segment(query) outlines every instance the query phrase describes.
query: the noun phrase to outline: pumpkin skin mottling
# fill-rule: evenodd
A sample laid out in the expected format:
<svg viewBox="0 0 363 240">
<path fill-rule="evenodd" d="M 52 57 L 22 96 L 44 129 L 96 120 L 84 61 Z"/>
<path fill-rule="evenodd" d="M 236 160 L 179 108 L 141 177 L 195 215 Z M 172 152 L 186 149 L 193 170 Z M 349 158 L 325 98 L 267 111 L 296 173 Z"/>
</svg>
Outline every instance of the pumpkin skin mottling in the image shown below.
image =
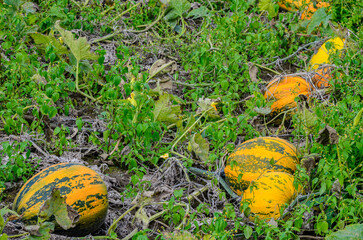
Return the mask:
<svg viewBox="0 0 363 240">
<path fill-rule="evenodd" d="M 300 77 L 296 76 L 288 76 L 281 79 L 277 78 L 271 81 L 266 87 L 266 91 L 264 95 L 265 99 L 269 101 L 270 100 L 275 100 L 271 107 L 272 112 L 276 113 L 296 107 L 297 103 L 295 102 L 295 98 L 299 95 L 304 95 L 309 98 L 311 91 L 310 84 L 304 79 Z"/>
<path fill-rule="evenodd" d="M 66 234 L 78 236 L 88 234 L 101 226 L 107 214 L 108 206 L 107 188 L 100 176 L 93 170 L 77 163 L 62 163 L 48 167 L 35 175 L 25 183 L 18 193 L 14 201 L 13 210 L 20 214 L 23 214 L 22 221 L 28 224 L 35 224 L 37 221 L 37 216 L 41 206 L 51 195 L 53 188 L 59 188 L 61 195 L 66 197 L 66 203 L 75 209 L 79 213 L 80 217 L 75 228 L 65 231 L 55 228 Z"/>
<path fill-rule="evenodd" d="M 245 201 L 251 202 L 249 206 L 252 214 L 248 217 L 253 221 L 257 216 L 261 219 L 267 219 L 274 218 L 275 220 L 280 217 L 280 208 L 286 204 L 290 204 L 293 199 L 297 196 L 298 192 L 293 185 L 294 180 L 294 176 L 288 173 L 284 172 L 269 172 L 264 174 L 257 179 L 251 183 L 250 187 L 243 192 L 243 196 L 241 204 Z"/>
<path fill-rule="evenodd" d="M 294 145 L 283 139 L 272 137 L 261 137 L 249 140 L 237 146 L 234 152 L 228 157 L 224 171 L 226 176 L 226 178 L 229 183 L 232 190 L 239 195 L 249 186 L 250 182 L 256 179 L 266 172 L 282 172 L 293 173 L 296 169 L 296 165 L 298 162 L 298 151 Z"/>
</svg>

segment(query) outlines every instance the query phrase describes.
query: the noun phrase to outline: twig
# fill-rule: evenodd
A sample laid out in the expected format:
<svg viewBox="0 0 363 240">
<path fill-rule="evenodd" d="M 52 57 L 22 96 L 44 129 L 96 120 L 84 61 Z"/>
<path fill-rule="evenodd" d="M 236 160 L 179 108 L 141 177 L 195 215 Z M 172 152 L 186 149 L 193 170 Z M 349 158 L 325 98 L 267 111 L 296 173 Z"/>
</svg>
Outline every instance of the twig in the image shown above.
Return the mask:
<svg viewBox="0 0 363 240">
<path fill-rule="evenodd" d="M 141 30 L 118 30 L 113 33 L 97 39 L 90 41 L 91 44 L 99 42 L 112 38 L 125 31 L 125 32 L 136 33 L 142 33 L 147 31 L 153 27 L 156 23 L 160 21 L 160 20 L 163 16 L 165 14 L 165 10 L 166 9 L 162 8 L 157 19 L 147 27 L 145 29 Z"/>
<path fill-rule="evenodd" d="M 299 52 L 305 49 L 309 46 L 321 42 L 321 40 L 317 40 L 319 41 L 312 42 L 304 45 L 298 48 L 299 49 L 292 54 L 282 59 L 279 59 L 275 61 L 264 65 L 265 67 L 273 65 L 277 63 L 279 63 L 287 60 L 298 54 Z"/>
<path fill-rule="evenodd" d="M 259 67 L 272 72 L 276 74 L 276 75 L 280 75 L 280 73 L 272 69 L 268 68 L 265 66 L 255 63 L 252 63 L 255 65 Z"/>
<path fill-rule="evenodd" d="M 125 14 L 127 13 L 139 5 L 140 5 L 140 2 L 136 4 L 135 5 L 124 11 L 118 15 L 113 19 L 110 21 L 110 25 L 111 24 L 117 20 Z"/>
</svg>

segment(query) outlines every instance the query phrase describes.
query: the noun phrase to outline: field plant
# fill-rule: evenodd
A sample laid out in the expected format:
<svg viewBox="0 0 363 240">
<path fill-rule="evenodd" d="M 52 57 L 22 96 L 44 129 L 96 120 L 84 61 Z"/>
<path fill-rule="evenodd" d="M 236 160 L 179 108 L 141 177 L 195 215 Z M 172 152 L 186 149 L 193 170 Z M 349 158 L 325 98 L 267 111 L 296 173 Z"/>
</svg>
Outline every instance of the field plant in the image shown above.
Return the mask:
<svg viewBox="0 0 363 240">
<path fill-rule="evenodd" d="M 22 184 L 42 167 L 62 161 L 71 156 L 88 165 L 96 165 L 101 169 L 109 186 L 110 198 L 109 218 L 101 228 L 93 233 L 93 239 L 320 239 L 337 236 L 344 240 L 350 234 L 362 234 L 363 204 L 363 44 L 362 17 L 363 7 L 361 1 L 329 1 L 331 7 L 318 9 L 311 19 L 300 20 L 301 11 L 286 11 L 279 7 L 277 0 L 210 0 L 206 1 L 170 0 L 129 1 L 115 0 L 46 0 L 42 1 L 4 0 L 0 3 L 0 198 L 0 240 L 18 236 L 27 239 L 48 239 L 54 228 L 47 218 L 39 221 L 35 232 L 24 226 L 25 232 L 13 229 L 11 223 L 19 218 L 8 208 Z M 257 218 L 251 221 L 251 206 L 230 190 L 223 172 L 228 157 L 238 144 L 250 139 L 264 136 L 272 136 L 286 139 L 298 146 L 300 160 L 295 173 L 295 183 L 302 185 L 303 191 L 280 210 L 281 217 L 267 221 Z M 338 35 L 345 39 L 344 50 L 332 54 L 329 59 L 333 77 L 328 88 L 315 90 L 308 99 L 295 98 L 298 107 L 276 114 L 271 111 L 272 101 L 268 101 L 263 94 L 269 81 L 280 75 L 298 74 L 312 77 L 308 69 L 309 59 L 325 40 Z M 61 198 L 63 210 L 65 200 L 55 190 L 50 202 Z M 62 212 L 63 223 L 69 221 Z"/>
</svg>

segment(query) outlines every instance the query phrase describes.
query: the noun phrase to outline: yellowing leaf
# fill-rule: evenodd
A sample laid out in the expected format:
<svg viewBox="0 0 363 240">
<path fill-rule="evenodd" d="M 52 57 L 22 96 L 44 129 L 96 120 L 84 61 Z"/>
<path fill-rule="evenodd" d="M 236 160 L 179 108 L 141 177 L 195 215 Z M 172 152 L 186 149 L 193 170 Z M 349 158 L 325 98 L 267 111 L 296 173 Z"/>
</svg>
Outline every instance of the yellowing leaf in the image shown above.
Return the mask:
<svg viewBox="0 0 363 240">
<path fill-rule="evenodd" d="M 268 12 L 269 16 L 273 17 L 277 16 L 277 9 L 279 8 L 275 8 L 275 3 L 270 0 L 260 0 L 258 6 L 258 7 L 260 11 L 264 11 L 264 10 Z"/>
<path fill-rule="evenodd" d="M 66 30 L 60 27 L 59 23 L 59 19 L 55 24 L 55 28 L 59 31 L 62 37 L 64 42 L 70 49 L 72 53 L 77 60 L 79 62 L 83 60 L 96 60 L 98 57 L 94 54 L 90 52 L 90 45 L 85 37 L 80 37 L 79 39 L 75 39 L 72 33 L 72 32 Z"/>
<path fill-rule="evenodd" d="M 159 100 L 155 103 L 154 112 L 153 110 L 154 117 L 154 121 L 160 121 L 164 122 L 173 123 L 177 122 L 179 120 L 179 116 L 181 112 L 180 106 L 178 105 L 172 105 L 170 102 L 170 95 L 166 93 L 162 94 L 164 95 L 160 95 Z"/>
<path fill-rule="evenodd" d="M 190 145 L 191 149 L 196 155 L 199 159 L 205 162 L 208 160 L 209 152 L 209 145 L 208 141 L 201 136 L 202 135 L 198 133 L 193 135 L 190 141 Z"/>
<path fill-rule="evenodd" d="M 65 230 L 75 227 L 75 222 L 76 224 L 79 219 L 79 213 L 66 203 L 66 198 L 61 196 L 60 194 L 60 190 L 58 188 L 54 188 L 51 194 L 51 196 L 42 206 L 39 212 L 39 216 L 38 216 L 41 220 L 42 222 L 46 221 L 50 219 L 50 217 L 54 215 L 55 217 L 56 222 Z"/>
</svg>

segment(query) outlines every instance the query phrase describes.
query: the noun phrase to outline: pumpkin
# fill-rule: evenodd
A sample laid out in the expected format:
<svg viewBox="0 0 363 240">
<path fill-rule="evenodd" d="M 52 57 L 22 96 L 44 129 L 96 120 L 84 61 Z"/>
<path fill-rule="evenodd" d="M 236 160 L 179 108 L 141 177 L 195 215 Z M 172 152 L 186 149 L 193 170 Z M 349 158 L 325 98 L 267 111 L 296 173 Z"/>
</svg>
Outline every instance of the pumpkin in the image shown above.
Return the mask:
<svg viewBox="0 0 363 240">
<path fill-rule="evenodd" d="M 300 19 L 303 20 L 310 20 L 312 16 L 317 10 L 317 9 L 325 7 L 325 8 L 329 8 L 330 6 L 330 4 L 326 2 L 319 2 L 314 5 L 314 3 L 310 3 L 306 9 L 302 12 Z"/>
<path fill-rule="evenodd" d="M 312 57 L 309 63 L 309 69 L 312 70 L 316 70 L 323 64 L 328 64 L 330 63 L 329 59 L 330 55 L 335 53 L 338 51 L 343 49 L 345 40 L 339 37 L 335 37 L 326 41 L 318 50 Z M 327 46 L 330 42 L 333 46 L 332 45 L 328 52 Z"/>
<path fill-rule="evenodd" d="M 325 67 L 318 70 L 312 78 L 312 81 L 314 85 L 318 88 L 326 88 L 330 86 L 329 80 L 330 82 L 331 78 L 331 70 L 329 67 Z"/>
<path fill-rule="evenodd" d="M 282 172 L 293 173 L 296 169 L 296 165 L 298 162 L 298 151 L 295 146 L 285 140 L 274 137 L 259 137 L 247 141 L 237 146 L 234 152 L 228 157 L 224 171 L 228 183 L 233 191 L 240 195 L 241 195 L 243 190 L 247 188 L 251 181 L 255 180 L 264 173 L 269 172 Z"/>
<path fill-rule="evenodd" d="M 279 7 L 280 7 L 288 11 L 296 11 L 303 6 L 309 4 L 310 2 L 310 0 L 282 0 L 278 2 Z"/>
<path fill-rule="evenodd" d="M 248 201 L 252 214 L 248 217 L 253 221 L 257 216 L 261 219 L 267 219 L 274 218 L 275 220 L 280 217 L 280 208 L 287 204 L 290 204 L 292 200 L 296 197 L 298 192 L 295 188 L 293 184 L 294 180 L 294 176 L 288 173 L 284 172 L 269 172 L 264 174 L 250 184 L 250 187 L 244 191 L 242 201 Z"/>
<path fill-rule="evenodd" d="M 266 87 L 266 91 L 264 97 L 268 100 L 276 100 L 271 106 L 271 110 L 276 113 L 293 108 L 297 106 L 295 99 L 298 95 L 304 95 L 309 97 L 311 91 L 310 84 L 304 79 L 300 77 L 296 76 L 289 76 L 281 78 L 277 78 L 271 81 Z"/>
<path fill-rule="evenodd" d="M 78 221 L 75 227 L 64 232 L 69 235 L 85 235 L 90 233 L 100 227 L 104 221 L 107 214 L 108 206 L 107 188 L 100 176 L 93 170 L 77 163 L 61 163 L 49 167 L 36 174 L 25 183 L 18 193 L 14 201 L 13 210 L 22 215 L 22 220 L 27 224 L 36 224 L 39 211 L 44 202 L 50 197 L 53 189 L 59 188 L 61 196 L 66 196 L 66 203 L 78 212 L 80 216 Z M 56 226 L 56 230 L 62 231 L 59 226 Z"/>
<path fill-rule="evenodd" d="M 300 19 L 303 20 L 310 20 L 312 16 L 316 11 L 318 9 L 324 7 L 329 8 L 330 4 L 326 2 L 322 2 L 320 1 L 315 4 L 310 0 L 282 0 L 278 2 L 279 7 L 280 7 L 288 11 L 290 11 L 294 12 L 298 10 L 303 10 Z"/>
</svg>

